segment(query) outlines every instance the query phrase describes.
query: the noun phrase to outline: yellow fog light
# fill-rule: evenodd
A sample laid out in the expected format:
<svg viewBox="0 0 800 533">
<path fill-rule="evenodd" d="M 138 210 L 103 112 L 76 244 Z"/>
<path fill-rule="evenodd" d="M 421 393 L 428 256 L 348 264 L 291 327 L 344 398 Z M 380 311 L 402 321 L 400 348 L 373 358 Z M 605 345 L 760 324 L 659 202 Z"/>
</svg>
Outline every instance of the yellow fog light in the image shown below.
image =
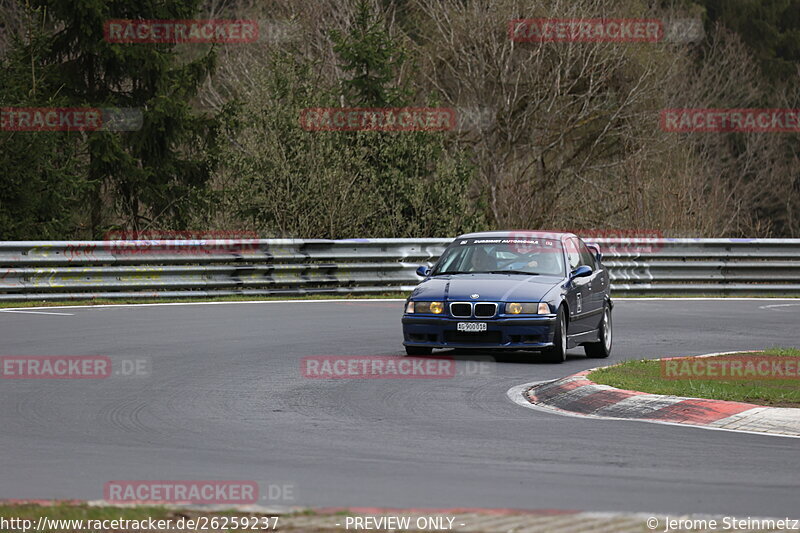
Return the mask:
<svg viewBox="0 0 800 533">
<path fill-rule="evenodd" d="M 518 314 L 522 313 L 522 308 L 523 308 L 522 304 L 518 303 L 510 303 L 507 307 L 507 312 L 510 314 Z"/>
<path fill-rule="evenodd" d="M 415 301 L 413 307 L 413 311 L 409 311 L 417 314 L 442 314 L 444 310 L 444 302 L 438 301 Z M 407 308 L 407 312 L 409 312 L 408 307 Z"/>
<path fill-rule="evenodd" d="M 549 305 L 545 302 L 537 303 L 515 303 L 506 303 L 506 314 L 511 314 L 515 315 L 522 314 L 530 315 L 543 314 L 549 314 L 551 313 Z"/>
</svg>

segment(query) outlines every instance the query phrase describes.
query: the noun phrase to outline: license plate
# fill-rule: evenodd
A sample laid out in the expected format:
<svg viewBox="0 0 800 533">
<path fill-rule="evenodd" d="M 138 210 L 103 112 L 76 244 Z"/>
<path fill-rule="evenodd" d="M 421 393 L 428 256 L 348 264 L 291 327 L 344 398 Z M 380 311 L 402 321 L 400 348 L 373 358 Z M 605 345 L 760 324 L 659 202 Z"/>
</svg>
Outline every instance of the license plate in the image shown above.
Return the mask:
<svg viewBox="0 0 800 533">
<path fill-rule="evenodd" d="M 487 331 L 487 323 L 481 322 L 457 322 L 457 330 L 463 332 L 482 332 Z"/>
</svg>

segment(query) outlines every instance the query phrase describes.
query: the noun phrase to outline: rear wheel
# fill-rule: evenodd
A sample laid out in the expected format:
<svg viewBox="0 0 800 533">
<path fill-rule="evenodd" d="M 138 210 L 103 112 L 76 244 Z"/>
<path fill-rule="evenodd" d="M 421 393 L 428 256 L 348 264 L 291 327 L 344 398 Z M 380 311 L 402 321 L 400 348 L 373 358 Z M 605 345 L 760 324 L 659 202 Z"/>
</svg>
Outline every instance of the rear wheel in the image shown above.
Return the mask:
<svg viewBox="0 0 800 533">
<path fill-rule="evenodd" d="M 603 318 L 599 330 L 599 342 L 584 345 L 584 350 L 587 357 L 592 358 L 606 358 L 610 356 L 612 345 L 612 322 L 611 311 L 607 305 L 604 310 Z"/>
<path fill-rule="evenodd" d="M 432 348 L 428 347 L 420 346 L 405 346 L 405 351 L 408 356 L 424 356 L 432 354 Z"/>
<path fill-rule="evenodd" d="M 567 323 L 563 305 L 558 310 L 553 340 L 554 346 L 543 353 L 543 357 L 546 362 L 555 363 L 562 363 L 566 361 L 567 343 Z"/>
</svg>

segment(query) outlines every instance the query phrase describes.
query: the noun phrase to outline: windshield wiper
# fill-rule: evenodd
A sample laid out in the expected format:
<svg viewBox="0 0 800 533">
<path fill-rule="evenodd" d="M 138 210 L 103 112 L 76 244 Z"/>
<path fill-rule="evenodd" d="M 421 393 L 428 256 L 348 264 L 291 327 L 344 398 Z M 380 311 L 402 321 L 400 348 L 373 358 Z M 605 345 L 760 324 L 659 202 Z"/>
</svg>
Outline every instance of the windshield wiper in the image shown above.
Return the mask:
<svg viewBox="0 0 800 533">
<path fill-rule="evenodd" d="M 468 274 L 510 274 L 535 275 L 539 275 L 539 273 L 534 273 L 525 271 L 515 270 L 494 270 L 490 271 L 456 271 L 438 272 L 431 275 L 434 276 L 447 275 Z"/>
<path fill-rule="evenodd" d="M 528 272 L 529 271 L 511 270 L 495 270 L 491 271 L 488 271 L 484 273 L 497 274 L 516 274 L 531 275 L 531 276 L 535 275 L 539 275 L 538 273 Z"/>
</svg>

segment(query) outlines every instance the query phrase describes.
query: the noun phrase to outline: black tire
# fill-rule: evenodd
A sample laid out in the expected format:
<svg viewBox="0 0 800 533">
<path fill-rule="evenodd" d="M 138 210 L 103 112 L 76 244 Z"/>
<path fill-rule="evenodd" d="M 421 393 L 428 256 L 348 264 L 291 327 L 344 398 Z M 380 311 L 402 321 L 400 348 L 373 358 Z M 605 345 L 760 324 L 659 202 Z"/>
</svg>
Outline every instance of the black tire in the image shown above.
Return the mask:
<svg viewBox="0 0 800 533">
<path fill-rule="evenodd" d="M 405 346 L 405 351 L 408 356 L 426 356 L 432 354 L 432 348 L 428 347 L 418 346 Z"/>
<path fill-rule="evenodd" d="M 566 315 L 563 305 L 558 310 L 554 335 L 554 347 L 543 352 L 543 360 L 550 363 L 559 364 L 566 361 L 567 341 L 567 328 Z"/>
<path fill-rule="evenodd" d="M 605 305 L 603 318 L 600 327 L 600 341 L 584 345 L 584 350 L 587 357 L 592 358 L 606 358 L 610 356 L 612 348 L 613 332 L 612 316 L 611 309 Z"/>
</svg>

